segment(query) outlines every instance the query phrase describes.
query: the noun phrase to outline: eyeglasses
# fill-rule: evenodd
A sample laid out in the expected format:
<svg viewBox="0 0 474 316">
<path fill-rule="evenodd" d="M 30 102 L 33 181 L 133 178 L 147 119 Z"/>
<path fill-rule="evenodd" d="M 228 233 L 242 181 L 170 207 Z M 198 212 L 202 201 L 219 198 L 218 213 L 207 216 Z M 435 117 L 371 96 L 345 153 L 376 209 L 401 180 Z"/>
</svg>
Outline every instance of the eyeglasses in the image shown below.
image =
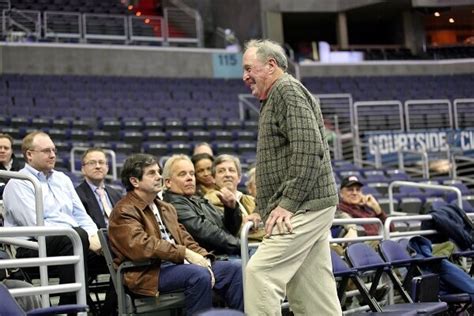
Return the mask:
<svg viewBox="0 0 474 316">
<path fill-rule="evenodd" d="M 95 165 L 99 164 L 99 166 L 105 166 L 107 163 L 107 161 L 103 160 L 95 161 L 97 160 L 90 160 L 90 161 L 83 163 L 83 165 L 92 166 L 97 166 Z"/>
<path fill-rule="evenodd" d="M 55 148 L 46 148 L 44 149 L 39 150 L 31 149 L 29 150 L 31 151 L 40 152 L 45 154 L 49 154 L 53 153 L 55 154 L 57 153 L 57 149 Z"/>
</svg>

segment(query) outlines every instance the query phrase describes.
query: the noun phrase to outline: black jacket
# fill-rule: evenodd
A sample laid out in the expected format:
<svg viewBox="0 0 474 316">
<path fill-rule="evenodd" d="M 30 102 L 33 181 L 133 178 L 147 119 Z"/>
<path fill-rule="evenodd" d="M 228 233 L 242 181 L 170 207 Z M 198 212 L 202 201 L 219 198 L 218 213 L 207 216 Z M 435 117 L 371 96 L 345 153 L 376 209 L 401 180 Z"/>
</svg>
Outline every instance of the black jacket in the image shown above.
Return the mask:
<svg viewBox="0 0 474 316">
<path fill-rule="evenodd" d="M 23 159 L 22 158 L 18 158 L 13 154 L 12 153 L 12 158 L 13 160 L 12 165 L 10 171 L 18 171 L 22 169 L 23 168 L 25 163 Z M 9 179 L 0 177 L 0 200 L 3 199 L 3 193 L 5 186 Z M 2 163 L 1 165 L 0 163 L 0 170 L 6 170 Z"/>
<path fill-rule="evenodd" d="M 429 236 L 433 243 L 438 243 L 446 241 L 450 239 L 455 242 L 458 247 L 462 250 L 471 249 L 473 241 L 472 235 L 473 229 L 471 222 L 467 217 L 464 211 L 457 206 L 453 205 L 448 205 L 430 210 L 429 214 L 433 217 L 433 221 L 423 221 L 421 228 L 423 230 L 432 229 L 436 229 L 440 234 Z"/>
<path fill-rule="evenodd" d="M 96 198 L 95 194 L 85 180 L 80 185 L 76 187 L 76 191 L 86 210 L 86 211 L 99 228 L 107 228 L 107 227 L 102 210 Z M 105 190 L 112 204 L 112 209 L 118 201 L 123 197 L 120 192 L 111 187 L 106 185 Z"/>
<path fill-rule="evenodd" d="M 187 230 L 200 245 L 210 252 L 212 251 L 217 254 L 224 254 L 231 255 L 240 253 L 240 240 L 236 235 L 240 228 L 242 220 L 241 212 L 238 206 L 234 209 L 225 207 L 224 213 L 208 202 L 206 199 L 195 196 L 189 198 L 185 196 L 166 191 L 163 194 L 163 200 L 171 204 L 176 208 L 179 222 L 184 225 Z"/>
</svg>

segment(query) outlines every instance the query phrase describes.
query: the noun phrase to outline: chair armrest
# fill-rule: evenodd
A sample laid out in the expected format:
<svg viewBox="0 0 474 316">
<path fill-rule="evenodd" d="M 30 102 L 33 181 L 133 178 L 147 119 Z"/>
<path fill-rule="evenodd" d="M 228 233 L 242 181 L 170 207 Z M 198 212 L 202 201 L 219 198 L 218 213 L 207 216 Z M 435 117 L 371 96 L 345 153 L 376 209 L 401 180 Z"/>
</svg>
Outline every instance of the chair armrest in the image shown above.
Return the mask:
<svg viewBox="0 0 474 316">
<path fill-rule="evenodd" d="M 127 269 L 135 267 L 138 267 L 150 265 L 154 262 L 152 260 L 148 260 L 146 261 L 135 262 L 129 261 L 125 261 L 121 263 L 117 270 L 117 272 L 121 272 Z"/>
</svg>

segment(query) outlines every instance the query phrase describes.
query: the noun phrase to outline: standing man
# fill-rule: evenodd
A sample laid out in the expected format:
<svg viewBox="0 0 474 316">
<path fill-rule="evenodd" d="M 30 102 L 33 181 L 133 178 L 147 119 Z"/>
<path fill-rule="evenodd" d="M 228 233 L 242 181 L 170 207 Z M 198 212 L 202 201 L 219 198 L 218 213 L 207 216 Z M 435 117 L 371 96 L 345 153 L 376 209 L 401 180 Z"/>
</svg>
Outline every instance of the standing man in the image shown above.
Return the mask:
<svg viewBox="0 0 474 316">
<path fill-rule="evenodd" d="M 86 281 L 88 277 L 88 267 L 94 267 L 98 264 L 89 259 L 93 258 L 87 254 L 91 251 L 99 253 L 101 248 L 97 233 L 97 227 L 85 210 L 79 198 L 69 177 L 62 172 L 54 170 L 56 159 L 56 147 L 49 135 L 41 131 L 35 131 L 25 136 L 22 143 L 22 150 L 26 163 L 24 168 L 18 172 L 36 177 L 41 184 L 42 188 L 44 211 L 44 226 L 54 226 L 71 227 L 77 232 L 81 239 L 84 253 L 84 266 Z M 35 191 L 32 183 L 26 180 L 12 179 L 7 184 L 4 192 L 5 226 L 36 226 Z M 66 256 L 74 254 L 72 244 L 67 236 L 46 236 L 47 256 Z M 60 283 L 75 283 L 74 267 L 70 265 L 62 265 L 57 267 Z M 38 257 L 38 251 L 26 248 L 17 248 L 17 258 Z M 71 293 L 61 294 L 60 305 L 75 303 L 75 295 Z M 85 284 L 87 293 L 89 288 Z"/>
<path fill-rule="evenodd" d="M 82 166 L 81 170 L 84 176 L 84 180 L 80 185 L 75 188 L 87 212 L 95 222 L 99 229 L 108 227 L 108 219 L 112 210 L 115 205 L 121 198 L 121 193 L 113 188 L 105 184 L 105 178 L 109 170 L 107 158 L 103 149 L 99 148 L 89 148 L 83 155 L 81 160 Z"/>
<path fill-rule="evenodd" d="M 281 315 L 280 305 L 286 294 L 295 315 L 310 315 L 316 312 L 321 315 L 342 315 L 337 295 L 335 282 L 332 272 L 328 236 L 338 201 L 337 192 L 330 161 L 330 155 L 324 132 L 324 124 L 319 103 L 302 84 L 286 72 L 288 64 L 285 53 L 281 46 L 269 40 L 252 40 L 247 43 L 243 57 L 243 80 L 250 89 L 253 95 L 261 101 L 256 171 L 257 211 L 249 216 L 257 220 L 260 215 L 265 224 L 266 236 L 256 252 L 251 258 L 246 268 L 245 303 L 245 310 L 248 315 Z"/>
<path fill-rule="evenodd" d="M 121 175 L 122 181 L 128 193 L 115 207 L 109 222 L 109 236 L 112 248 L 117 257 L 114 262 L 118 265 L 125 260 L 137 261 L 152 260 L 152 265 L 140 267 L 125 273 L 124 281 L 129 290 L 140 295 L 151 296 L 158 296 L 160 292 L 169 292 L 183 289 L 186 299 L 186 315 L 195 315 L 198 311 L 203 311 L 212 307 L 212 289 L 224 298 L 228 306 L 234 309 L 243 310 L 242 277 L 241 266 L 228 261 L 214 261 L 215 257 L 198 244 L 178 221 L 176 210 L 173 206 L 158 199 L 157 195 L 161 190 L 161 171 L 157 161 L 153 156 L 146 154 L 136 154 L 131 156 L 125 161 Z"/>
</svg>

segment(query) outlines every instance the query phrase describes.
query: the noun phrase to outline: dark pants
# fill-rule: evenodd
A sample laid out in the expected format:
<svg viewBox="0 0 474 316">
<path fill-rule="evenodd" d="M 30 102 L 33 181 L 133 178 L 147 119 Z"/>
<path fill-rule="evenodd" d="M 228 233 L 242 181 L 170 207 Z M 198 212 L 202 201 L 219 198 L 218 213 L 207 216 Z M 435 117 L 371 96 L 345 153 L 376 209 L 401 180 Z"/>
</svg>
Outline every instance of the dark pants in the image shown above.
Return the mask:
<svg viewBox="0 0 474 316">
<path fill-rule="evenodd" d="M 160 268 L 159 285 L 158 290 L 162 292 L 171 292 L 183 288 L 186 299 L 186 315 L 192 315 L 199 311 L 203 311 L 212 307 L 212 301 L 211 280 L 209 271 L 202 267 L 192 264 L 182 264 L 165 266 Z M 222 297 L 230 308 L 243 311 L 243 297 L 242 274 L 240 262 L 222 261 L 216 261 L 212 264 L 212 268 L 215 278 L 215 282 L 214 291 Z"/>
<path fill-rule="evenodd" d="M 99 256 L 89 250 L 89 239 L 86 231 L 79 227 L 72 228 L 77 232 L 80 237 L 82 243 L 83 249 L 84 267 L 86 294 L 88 301 L 88 305 L 92 308 L 88 284 L 89 279 L 100 273 L 108 273 L 108 269 L 106 265 L 105 260 L 102 256 Z M 46 236 L 47 257 L 60 256 L 68 256 L 73 255 L 73 246 L 71 240 L 66 236 Z M 73 265 L 50 266 L 48 271 L 51 276 L 58 277 L 60 284 L 76 282 L 74 269 Z M 116 298 L 115 291 L 112 293 L 107 293 L 106 300 L 104 306 L 107 310 L 107 315 L 114 314 L 116 307 Z M 38 251 L 25 248 L 18 248 L 16 258 L 25 258 L 38 257 Z M 66 293 L 61 294 L 59 304 L 61 305 L 77 303 L 75 293 Z M 38 269 L 26 269 L 25 271 L 34 275 L 38 274 Z"/>
</svg>

